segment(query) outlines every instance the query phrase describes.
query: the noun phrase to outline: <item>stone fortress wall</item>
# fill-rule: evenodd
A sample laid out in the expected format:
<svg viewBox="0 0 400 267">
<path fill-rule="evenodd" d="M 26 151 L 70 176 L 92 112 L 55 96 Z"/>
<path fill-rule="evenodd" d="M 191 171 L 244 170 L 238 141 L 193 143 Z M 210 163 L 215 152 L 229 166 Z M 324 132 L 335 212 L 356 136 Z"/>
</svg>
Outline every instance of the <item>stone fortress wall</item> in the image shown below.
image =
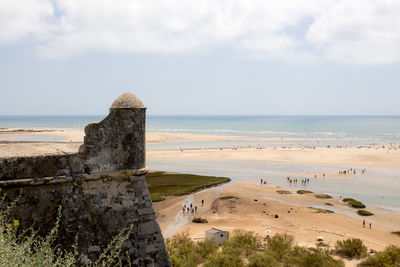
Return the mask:
<svg viewBox="0 0 400 267">
<path fill-rule="evenodd" d="M 78 234 L 78 250 L 87 254 L 93 260 L 99 255 L 101 250 L 107 247 L 111 240 L 123 230 L 133 226 L 131 234 L 123 246 L 130 256 L 134 265 L 141 266 L 171 266 L 161 232 L 155 216 L 145 178 L 147 171 L 145 164 L 145 123 L 146 109 L 140 100 L 132 94 L 126 93 L 115 100 L 110 109 L 109 115 L 99 123 L 93 123 L 86 126 L 84 143 L 76 154 L 32 157 L 17 157 L 0 159 L 0 194 L 7 196 L 3 206 L 18 198 L 17 206 L 12 210 L 12 216 L 19 220 L 22 230 L 34 224 L 41 233 L 47 233 L 54 225 L 59 205 L 62 212 L 60 225 L 59 242 L 66 247 L 70 247 Z"/>
</svg>

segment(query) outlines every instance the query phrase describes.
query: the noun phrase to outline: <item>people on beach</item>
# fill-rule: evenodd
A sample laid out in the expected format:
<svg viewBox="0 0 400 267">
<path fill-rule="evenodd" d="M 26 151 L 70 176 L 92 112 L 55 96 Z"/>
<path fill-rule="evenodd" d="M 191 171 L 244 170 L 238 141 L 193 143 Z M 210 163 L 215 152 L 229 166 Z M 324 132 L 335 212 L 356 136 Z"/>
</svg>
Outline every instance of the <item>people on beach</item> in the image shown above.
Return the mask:
<svg viewBox="0 0 400 267">
<path fill-rule="evenodd" d="M 204 204 L 204 199 L 202 199 L 201 201 L 202 207 Z"/>
<path fill-rule="evenodd" d="M 371 221 L 369 224 L 369 229 L 371 229 L 372 225 Z"/>
<path fill-rule="evenodd" d="M 366 223 L 364 218 L 363 223 L 363 228 L 365 228 Z"/>
</svg>

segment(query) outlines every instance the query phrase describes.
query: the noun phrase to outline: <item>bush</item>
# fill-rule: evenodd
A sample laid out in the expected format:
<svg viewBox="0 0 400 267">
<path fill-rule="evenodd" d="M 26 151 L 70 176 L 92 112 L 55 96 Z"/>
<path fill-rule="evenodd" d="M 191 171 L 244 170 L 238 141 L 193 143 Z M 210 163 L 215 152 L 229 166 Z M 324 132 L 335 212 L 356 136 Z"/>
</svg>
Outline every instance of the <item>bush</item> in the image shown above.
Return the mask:
<svg viewBox="0 0 400 267">
<path fill-rule="evenodd" d="M 366 210 L 358 210 L 357 213 L 358 215 L 363 216 L 370 216 L 374 215 L 373 213 Z"/>
<path fill-rule="evenodd" d="M 341 201 L 348 203 L 346 202 L 355 201 L 355 199 L 351 198 L 343 198 L 343 200 Z"/>
<path fill-rule="evenodd" d="M 172 239 L 166 239 L 166 246 L 168 253 L 169 251 L 171 261 L 174 266 L 197 266 L 201 262 L 201 258 L 195 251 L 195 245 L 193 241 L 189 238 L 187 233 L 182 233 L 184 234 L 179 234 L 175 235 Z"/>
<path fill-rule="evenodd" d="M 258 253 L 250 256 L 248 260 L 249 260 L 249 262 L 248 266 L 251 267 L 272 267 L 279 266 L 278 262 L 275 260 L 273 256 L 272 256 L 268 253 Z"/>
<path fill-rule="evenodd" d="M 300 194 L 305 194 L 314 193 L 312 191 L 304 190 L 298 190 L 297 193 Z"/>
<path fill-rule="evenodd" d="M 394 232 L 390 232 L 393 234 L 400 236 L 400 231 L 392 231 Z"/>
<path fill-rule="evenodd" d="M 350 201 L 349 200 L 348 204 L 353 207 L 356 208 L 360 208 L 362 209 L 367 207 L 362 203 L 362 202 L 354 200 Z"/>
<path fill-rule="evenodd" d="M 214 254 L 209 256 L 206 261 L 204 265 L 204 267 L 224 267 L 228 266 L 237 267 L 241 267 L 245 266 L 244 263 L 243 258 L 240 254 L 238 250 L 231 248 L 226 248 L 223 252 L 215 253 Z"/>
<path fill-rule="evenodd" d="M 7 206 L 4 210 L 0 210 L 0 266 L 76 266 L 81 259 L 86 259 L 86 263 L 91 266 L 124 266 L 129 258 L 124 257 L 122 249 L 123 243 L 127 240 L 131 233 L 132 228 L 123 230 L 115 237 L 110 242 L 108 247 L 102 251 L 101 255 L 97 258 L 95 262 L 91 262 L 86 256 L 78 253 L 77 245 L 78 237 L 77 237 L 73 246 L 68 250 L 60 248 L 56 242 L 59 234 L 59 228 L 61 216 L 61 206 L 58 210 L 58 215 L 54 226 L 46 236 L 42 237 L 32 227 L 20 233 L 18 220 L 13 220 L 9 218 L 10 211 L 15 207 L 16 200 L 11 205 Z M 3 202 L 4 198 L 0 200 L 0 206 Z"/>
<path fill-rule="evenodd" d="M 281 261 L 286 254 L 292 249 L 293 243 L 293 237 L 284 233 L 286 234 L 277 234 L 275 235 L 267 241 L 267 248 L 272 254 L 277 261 Z"/>
<path fill-rule="evenodd" d="M 317 249 L 312 252 L 306 249 L 301 247 L 295 246 L 291 252 L 291 253 L 286 256 L 284 262 L 285 266 L 302 266 L 306 267 L 310 266 L 317 267 L 344 267 L 344 262 L 341 260 L 337 260 L 332 257 L 329 253 L 321 249 Z"/>
<path fill-rule="evenodd" d="M 235 199 L 240 199 L 238 197 L 234 196 L 222 196 L 224 197 L 219 197 L 220 200 L 224 200 Z"/>
<path fill-rule="evenodd" d="M 339 240 L 336 242 L 335 249 L 336 254 L 341 255 L 339 256 L 345 257 L 350 259 L 357 258 L 361 258 L 366 256 L 367 254 L 367 247 L 363 244 L 362 240 L 358 239 L 351 238 L 346 240 L 341 241 Z"/>
<path fill-rule="evenodd" d="M 253 232 L 249 231 L 239 230 L 234 230 L 232 236 L 229 241 L 228 241 L 224 247 L 224 250 L 226 246 L 227 247 L 236 248 L 241 250 L 244 257 L 245 256 L 246 257 L 250 255 L 256 250 L 262 246 L 261 237 Z"/>
<path fill-rule="evenodd" d="M 277 190 L 276 193 L 281 194 L 291 194 L 291 192 L 287 190 Z"/>
<path fill-rule="evenodd" d="M 317 198 L 323 199 L 327 199 L 332 198 L 330 195 L 324 194 L 315 194 L 314 196 Z"/>
<path fill-rule="evenodd" d="M 378 267 L 395 266 L 400 266 L 400 247 L 399 247 L 392 245 L 388 247 L 384 250 L 384 251 L 376 253 L 375 255 L 370 256 L 365 260 L 360 263 L 359 266 L 363 267 L 370 266 Z"/>
</svg>

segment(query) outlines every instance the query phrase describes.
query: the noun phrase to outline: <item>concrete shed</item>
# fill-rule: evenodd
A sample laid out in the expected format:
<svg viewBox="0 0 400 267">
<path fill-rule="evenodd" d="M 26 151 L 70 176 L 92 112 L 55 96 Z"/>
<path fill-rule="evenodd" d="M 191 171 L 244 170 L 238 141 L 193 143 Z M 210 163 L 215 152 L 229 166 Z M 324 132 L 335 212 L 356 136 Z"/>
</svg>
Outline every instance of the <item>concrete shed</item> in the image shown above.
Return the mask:
<svg viewBox="0 0 400 267">
<path fill-rule="evenodd" d="M 224 243 L 225 241 L 229 239 L 229 232 L 214 228 L 212 228 L 210 229 L 205 231 L 205 240 L 212 241 L 220 245 Z"/>
</svg>

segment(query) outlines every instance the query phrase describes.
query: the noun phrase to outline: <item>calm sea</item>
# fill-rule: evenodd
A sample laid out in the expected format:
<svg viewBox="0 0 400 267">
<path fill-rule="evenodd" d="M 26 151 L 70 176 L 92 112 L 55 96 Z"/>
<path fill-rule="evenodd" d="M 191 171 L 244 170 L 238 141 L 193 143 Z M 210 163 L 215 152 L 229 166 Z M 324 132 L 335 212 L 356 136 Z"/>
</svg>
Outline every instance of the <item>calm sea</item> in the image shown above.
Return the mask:
<svg viewBox="0 0 400 267">
<path fill-rule="evenodd" d="M 391 144 L 398 149 L 400 142 L 400 116 L 383 117 L 377 116 L 147 116 L 146 130 L 156 132 L 189 133 L 240 136 L 235 141 L 191 142 L 154 144 L 148 145 L 147 149 L 162 149 L 222 147 L 257 145 L 268 146 L 308 145 L 327 146 L 343 145 L 356 146 L 372 145 L 376 144 L 383 145 Z M 232 177 L 234 182 L 244 181 L 258 183 L 260 178 L 268 179 L 268 184 L 283 187 L 290 187 L 286 182 L 287 173 L 329 173 L 336 172 L 349 168 L 341 166 L 331 166 L 312 164 L 304 164 L 240 161 L 242 162 L 222 161 L 152 159 L 146 163 L 150 169 Z M 359 175 L 349 179 L 313 179 L 306 189 L 317 192 L 330 194 L 334 196 L 352 197 L 360 200 L 369 205 L 381 206 L 400 213 L 400 171 L 396 170 L 376 169 L 369 168 L 365 175 Z M 99 121 L 106 116 L 0 116 L 0 128 L 49 128 L 82 129 L 90 122 Z M 292 185 L 293 189 L 302 189 L 301 182 L 297 185 Z M 365 166 L 351 166 L 359 170 Z M 247 136 L 257 141 L 248 141 Z M 298 179 L 307 178 L 298 176 Z M 272 141 L 267 140 L 273 137 Z"/>
<path fill-rule="evenodd" d="M 400 116 L 186 116 L 182 115 L 178 116 L 154 116 L 147 116 L 147 131 L 159 132 L 190 133 L 222 135 L 229 135 L 258 138 L 296 138 L 328 140 L 347 140 L 352 141 L 356 144 L 360 144 L 367 145 L 373 143 L 384 144 L 395 143 L 399 143 L 400 139 Z M 75 129 L 83 129 L 89 122 L 99 121 L 106 116 L 101 115 L 82 115 L 78 116 L 0 116 L 0 128 L 52 128 Z"/>
</svg>

